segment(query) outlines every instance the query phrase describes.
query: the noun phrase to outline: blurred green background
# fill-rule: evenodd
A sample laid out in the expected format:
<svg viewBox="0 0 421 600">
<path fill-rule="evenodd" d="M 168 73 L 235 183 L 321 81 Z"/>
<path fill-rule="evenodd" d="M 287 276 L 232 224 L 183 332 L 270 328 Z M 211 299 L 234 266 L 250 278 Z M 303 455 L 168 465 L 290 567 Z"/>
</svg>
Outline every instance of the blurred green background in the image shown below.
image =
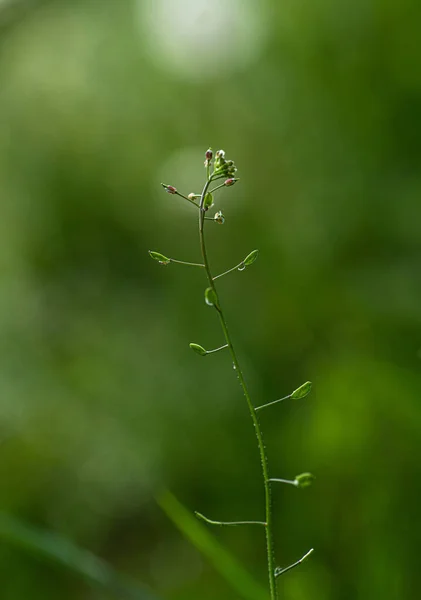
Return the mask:
<svg viewBox="0 0 421 600">
<path fill-rule="evenodd" d="M 191 340 L 211 349 L 223 343 L 216 316 L 203 302 L 204 273 L 174 264 L 164 269 L 146 255 L 149 248 L 182 260 L 200 261 L 195 208 L 162 191 L 161 180 L 187 193 L 201 191 L 205 149 L 222 147 L 238 166 L 241 183 L 219 195 L 216 206 L 227 216 L 223 227 L 209 223 L 209 250 L 214 273 L 230 268 L 257 247 L 261 255 L 253 267 L 222 279 L 219 288 L 227 318 L 256 405 L 284 396 L 310 378 L 315 390 L 306 400 L 282 404 L 260 414 L 273 476 L 290 478 L 306 470 L 316 474 L 316 485 L 304 491 L 281 485 L 273 491 L 278 565 L 286 566 L 314 547 L 312 559 L 280 579 L 281 597 L 290 600 L 391 600 L 414 597 L 419 588 L 421 383 L 421 138 L 421 6 L 418 0 L 229 0 L 49 0 L 0 0 L 0 286 L 0 506 L 2 517 L 52 532 L 105 559 L 114 568 L 147 585 L 163 600 L 228 600 L 241 597 L 162 512 L 153 498 L 165 486 L 191 511 L 198 510 L 216 520 L 262 519 L 263 499 L 259 458 L 249 415 L 226 353 L 201 359 L 187 348 Z M 0 527 L 1 597 L 6 600 L 95 599 L 105 597 L 76 576 L 11 540 Z M 263 532 L 252 527 L 210 530 L 256 580 L 267 585 Z"/>
</svg>

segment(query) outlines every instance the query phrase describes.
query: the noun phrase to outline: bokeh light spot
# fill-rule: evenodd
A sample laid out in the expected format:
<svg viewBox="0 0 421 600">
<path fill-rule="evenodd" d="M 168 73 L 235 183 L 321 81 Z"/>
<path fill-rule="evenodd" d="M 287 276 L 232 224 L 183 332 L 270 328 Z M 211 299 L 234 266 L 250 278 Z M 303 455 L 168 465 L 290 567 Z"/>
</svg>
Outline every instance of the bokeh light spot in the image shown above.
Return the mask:
<svg viewBox="0 0 421 600">
<path fill-rule="evenodd" d="M 156 63 L 180 77 L 192 79 L 199 79 L 213 77 L 240 69 L 255 59 L 258 55 L 267 36 L 268 26 L 267 12 L 264 1 L 258 4 L 243 0 L 232 0 L 228 2 L 216 0 L 210 3 L 205 0 L 180 0 L 176 2 L 169 0 L 138 0 L 138 13 L 142 37 L 146 43 L 149 56 Z"/>
</svg>

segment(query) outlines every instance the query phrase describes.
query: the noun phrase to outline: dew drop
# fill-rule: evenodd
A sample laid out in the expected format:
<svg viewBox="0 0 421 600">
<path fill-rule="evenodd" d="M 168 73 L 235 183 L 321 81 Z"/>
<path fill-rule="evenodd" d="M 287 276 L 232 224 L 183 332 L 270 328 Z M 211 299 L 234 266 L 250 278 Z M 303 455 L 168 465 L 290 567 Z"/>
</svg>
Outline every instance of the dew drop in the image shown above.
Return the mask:
<svg viewBox="0 0 421 600">
<path fill-rule="evenodd" d="M 233 369 L 236 370 L 236 366 L 233 362 Z"/>
</svg>

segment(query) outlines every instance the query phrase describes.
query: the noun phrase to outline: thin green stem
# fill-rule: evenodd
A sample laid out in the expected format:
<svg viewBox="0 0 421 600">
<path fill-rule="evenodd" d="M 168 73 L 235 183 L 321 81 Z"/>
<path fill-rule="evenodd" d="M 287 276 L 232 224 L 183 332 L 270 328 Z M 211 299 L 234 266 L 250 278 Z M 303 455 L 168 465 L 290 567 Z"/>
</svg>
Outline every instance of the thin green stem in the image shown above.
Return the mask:
<svg viewBox="0 0 421 600">
<path fill-rule="evenodd" d="M 267 523 L 260 521 L 240 521 L 228 522 L 218 521 L 212 520 L 206 517 L 202 514 L 196 511 L 195 510 L 195 515 L 200 519 L 212 525 L 223 526 L 228 526 L 251 525 L 261 525 L 266 527 Z"/>
<path fill-rule="evenodd" d="M 218 348 L 210 350 L 207 350 L 206 353 L 208 354 L 217 352 L 228 347 L 228 344 L 226 344 Z"/>
<path fill-rule="evenodd" d="M 189 266 L 193 266 L 200 267 L 204 268 L 205 266 L 204 264 L 187 262 L 186 261 L 182 261 L 170 258 L 168 260 L 173 263 L 181 264 Z"/>
<path fill-rule="evenodd" d="M 177 191 L 175 194 L 181 197 L 198 208 L 199 208 L 199 204 L 193 200 L 184 195 Z"/>
<path fill-rule="evenodd" d="M 242 270 L 241 267 L 244 266 L 244 260 L 237 265 L 230 269 L 218 275 L 213 277 L 213 279 L 214 281 L 219 278 L 234 271 L 239 269 Z"/>
<path fill-rule="evenodd" d="M 314 550 L 313 548 L 312 548 L 300 559 L 291 565 L 283 569 L 277 568 L 275 572 L 275 577 L 279 577 L 281 575 L 298 566 L 310 556 Z"/>
<path fill-rule="evenodd" d="M 217 190 L 223 187 L 226 187 L 224 182 L 223 184 L 221 184 L 217 186 L 211 190 L 210 189 L 210 193 L 214 193 Z"/>
<path fill-rule="evenodd" d="M 253 410 L 258 411 L 262 409 L 273 405 L 288 399 L 291 398 L 292 395 L 291 394 L 287 396 L 277 400 L 271 402 L 260 406 L 255 408 L 255 409 Z"/>
<path fill-rule="evenodd" d="M 212 175 L 205 183 L 201 196 L 200 203 L 199 224 L 199 233 L 201 250 L 206 273 L 209 285 L 214 292 L 219 302 L 215 305 L 223 332 L 228 346 L 241 388 L 242 388 L 256 433 L 262 468 L 265 498 L 266 540 L 270 596 L 271 600 L 277 600 L 278 596 L 275 575 L 273 532 L 271 497 L 271 487 L 269 479 L 269 473 L 267 457 L 261 429 L 242 371 L 233 346 L 226 322 L 219 300 L 213 277 L 211 271 L 206 248 L 204 232 L 205 214 L 203 206 L 206 194 L 213 177 Z"/>
<path fill-rule="evenodd" d="M 289 480 L 277 478 L 270 478 L 270 480 L 268 481 L 274 482 L 278 482 L 293 485 L 293 486 L 298 487 L 298 481 L 296 480 Z"/>
</svg>

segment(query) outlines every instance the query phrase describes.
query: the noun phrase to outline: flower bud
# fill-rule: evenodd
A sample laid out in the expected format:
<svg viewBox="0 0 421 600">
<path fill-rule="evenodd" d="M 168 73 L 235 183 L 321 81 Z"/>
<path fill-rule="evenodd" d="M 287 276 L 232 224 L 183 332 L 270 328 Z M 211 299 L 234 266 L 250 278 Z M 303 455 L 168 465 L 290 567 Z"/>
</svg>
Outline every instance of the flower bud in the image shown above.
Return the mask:
<svg viewBox="0 0 421 600">
<path fill-rule="evenodd" d="M 226 180 L 225 179 L 224 185 L 228 187 L 233 185 L 239 180 L 236 178 L 230 178 Z"/>
<path fill-rule="evenodd" d="M 215 222 L 216 222 L 219 224 L 224 224 L 225 220 L 225 218 L 222 212 L 221 211 L 217 211 L 219 212 L 215 213 L 214 218 Z"/>
<path fill-rule="evenodd" d="M 218 159 L 224 159 L 225 157 L 225 151 L 221 149 L 217 151 L 215 156 L 217 160 Z"/>
<path fill-rule="evenodd" d="M 206 356 L 207 352 L 203 347 L 199 345 L 194 343 L 190 343 L 189 346 L 191 349 L 197 353 L 202 356 Z"/>
<path fill-rule="evenodd" d="M 213 153 L 210 147 L 206 152 L 205 155 L 206 160 L 209 161 L 211 160 L 213 156 Z"/>
<path fill-rule="evenodd" d="M 196 194 L 192 193 L 191 192 L 188 196 L 188 199 L 191 200 L 195 200 L 198 196 Z"/>
<path fill-rule="evenodd" d="M 170 259 L 160 253 L 153 251 L 148 251 L 149 254 L 152 259 L 157 260 L 160 264 L 164 265 L 168 265 L 171 261 Z"/>
<path fill-rule="evenodd" d="M 303 473 L 301 474 L 296 476 L 294 481 L 296 486 L 302 488 L 311 486 L 315 478 L 315 476 L 310 473 Z"/>
<path fill-rule="evenodd" d="M 173 194 L 177 194 L 177 189 L 173 186 L 169 185 L 161 184 L 164 188 L 167 193 Z"/>
<path fill-rule="evenodd" d="M 257 250 L 252 251 L 244 260 L 243 263 L 245 266 L 249 266 L 254 263 L 258 256 L 259 250 L 255 249 Z"/>
<path fill-rule="evenodd" d="M 300 399 L 306 397 L 310 392 L 312 387 L 312 383 L 308 381 L 302 385 L 294 391 L 292 393 L 290 397 L 292 399 Z"/>
</svg>

